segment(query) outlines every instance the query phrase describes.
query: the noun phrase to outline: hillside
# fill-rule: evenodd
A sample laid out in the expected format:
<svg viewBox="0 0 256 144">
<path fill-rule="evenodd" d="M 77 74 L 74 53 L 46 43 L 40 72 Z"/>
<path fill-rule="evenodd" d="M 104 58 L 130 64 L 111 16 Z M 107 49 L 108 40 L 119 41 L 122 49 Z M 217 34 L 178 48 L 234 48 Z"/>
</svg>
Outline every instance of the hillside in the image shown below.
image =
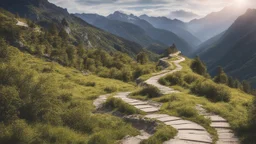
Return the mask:
<svg viewBox="0 0 256 144">
<path fill-rule="evenodd" d="M 74 14 L 78 17 L 82 19 L 92 25 L 97 27 L 101 29 L 109 32 L 113 34 L 121 37 L 126 39 L 137 43 L 141 45 L 145 48 L 151 48 L 148 50 L 151 50 L 156 53 L 161 54 L 165 51 L 164 50 L 169 46 L 167 46 L 153 39 L 149 36 L 146 33 L 143 29 L 138 26 L 131 23 L 124 22 L 115 20 L 111 20 L 105 17 L 95 14 Z M 152 46 L 156 45 L 158 46 L 153 49 Z"/>
<path fill-rule="evenodd" d="M 146 15 L 141 15 L 140 18 L 145 20 L 147 21 L 155 27 L 161 29 L 167 30 L 172 32 L 176 34 L 178 36 L 186 41 L 186 42 L 194 47 L 198 46 L 201 42 L 200 40 L 188 31 L 187 25 L 183 22 L 179 20 L 176 19 L 172 20 L 165 17 L 150 17 Z"/>
<path fill-rule="evenodd" d="M 202 41 L 205 41 L 221 33 L 229 28 L 237 18 L 245 12 L 245 9 L 237 6 L 230 6 L 226 7 L 220 11 L 211 13 L 204 17 L 200 19 L 196 19 L 191 21 L 188 23 L 187 22 L 187 26 L 191 33 L 195 35 L 197 37 Z"/>
<path fill-rule="evenodd" d="M 255 71 L 254 67 L 255 59 L 255 54 L 256 52 L 254 48 L 255 44 L 256 24 L 255 18 L 256 10 L 248 9 L 246 13 L 238 18 L 234 23 L 225 33 L 221 38 L 221 40 L 213 47 L 203 53 L 200 54 L 201 58 L 208 64 L 210 71 L 214 73 L 215 68 L 219 65 L 223 67 L 226 72 L 231 75 L 240 79 L 250 79 L 255 77 Z"/>
<path fill-rule="evenodd" d="M 64 17 L 69 25 L 66 27 L 70 34 L 70 36 L 75 43 L 80 42 L 78 41 L 83 41 L 85 46 L 89 48 L 100 48 L 109 51 L 109 52 L 114 51 L 119 51 L 127 53 L 133 57 L 137 54 L 143 49 L 141 45 L 124 39 L 94 27 L 80 19 L 68 13 L 67 10 L 56 6 L 50 3 L 46 0 L 18 0 L 20 1 L 12 0 L 4 0 L 0 2 L 0 7 L 20 16 L 21 17 L 28 18 L 44 27 L 51 27 L 52 23 L 56 24 L 58 28 L 62 26 L 61 23 Z"/>
<path fill-rule="evenodd" d="M 153 26 L 148 22 L 138 17 L 131 14 L 132 15 L 127 15 L 123 13 L 117 11 L 112 14 L 111 13 L 108 17 L 109 19 L 121 21 L 131 23 L 136 25 L 140 27 L 145 30 L 146 34 L 150 36 L 151 38 L 156 40 L 166 45 L 171 45 L 174 43 L 175 43 L 178 49 L 185 55 L 189 55 L 193 50 L 192 46 L 186 42 L 186 41 L 179 37 L 175 34 L 169 31 L 161 29 L 158 29 Z"/>
</svg>

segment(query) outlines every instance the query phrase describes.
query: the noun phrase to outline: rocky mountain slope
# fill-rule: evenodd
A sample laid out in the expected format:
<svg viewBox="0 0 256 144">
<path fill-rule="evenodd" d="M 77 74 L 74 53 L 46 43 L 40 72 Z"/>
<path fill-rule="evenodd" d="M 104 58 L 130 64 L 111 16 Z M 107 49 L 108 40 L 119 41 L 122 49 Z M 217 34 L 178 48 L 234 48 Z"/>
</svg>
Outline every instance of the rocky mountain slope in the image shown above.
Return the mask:
<svg viewBox="0 0 256 144">
<path fill-rule="evenodd" d="M 120 21 L 115 20 L 111 20 L 103 16 L 95 14 L 74 14 L 78 17 L 82 19 L 92 25 L 109 32 L 113 34 L 121 37 L 126 39 L 137 43 L 141 45 L 146 48 L 148 48 L 154 52 L 159 54 L 163 53 L 163 52 L 168 46 L 163 44 L 160 42 L 153 39 L 149 36 L 146 34 L 145 30 L 134 24 Z"/>
<path fill-rule="evenodd" d="M 140 27 L 145 30 L 146 34 L 150 36 L 151 38 L 161 42 L 165 44 L 166 45 L 171 45 L 174 43 L 175 43 L 178 49 L 182 51 L 183 54 L 188 55 L 193 51 L 193 49 L 191 45 L 189 44 L 183 39 L 179 37 L 175 34 L 169 31 L 161 29 L 158 29 L 153 26 L 148 22 L 132 14 L 130 15 L 125 14 L 121 12 L 116 11 L 108 16 L 109 19 L 121 21 L 131 23 L 136 25 Z"/>
<path fill-rule="evenodd" d="M 235 6 L 228 6 L 230 7 L 226 7 L 220 11 L 211 13 L 204 17 L 205 18 L 197 19 L 193 20 L 188 23 L 187 22 L 188 29 L 189 27 L 190 32 L 200 39 L 201 41 L 205 41 L 219 34 L 228 29 L 237 18 L 245 12 L 245 10 L 246 9 Z"/>
<path fill-rule="evenodd" d="M 185 40 L 188 43 L 194 47 L 198 46 L 201 42 L 200 40 L 188 31 L 187 25 L 183 22 L 179 20 L 176 19 L 172 20 L 165 17 L 152 17 L 145 15 L 141 15 L 140 18 L 145 20 L 147 21 L 155 27 L 161 29 L 167 30 L 172 32 L 174 33 Z"/>
<path fill-rule="evenodd" d="M 256 70 L 254 65 L 256 61 L 256 57 L 255 56 L 256 52 L 255 48 L 256 40 L 256 9 L 249 9 L 246 13 L 238 18 L 234 23 L 223 35 L 215 45 L 211 48 L 200 54 L 201 58 L 206 62 L 209 67 L 209 69 L 213 74 L 217 66 L 222 66 L 228 74 L 241 79 L 250 79 L 255 77 Z"/>
<path fill-rule="evenodd" d="M 49 27 L 54 22 L 59 28 L 64 17 L 69 24 L 70 33 L 70 37 L 71 37 L 76 41 L 83 41 L 88 48 L 94 47 L 103 49 L 109 51 L 119 51 L 127 53 L 131 56 L 134 56 L 142 50 L 142 46 L 134 42 L 129 41 L 109 33 L 101 30 L 87 23 L 73 15 L 68 13 L 68 11 L 53 4 L 48 2 L 47 0 L 18 0 L 20 1 L 12 0 L 2 0 L 0 4 L 0 8 L 6 9 L 7 10 L 22 17 L 28 18 L 39 24 L 44 27 Z"/>
</svg>

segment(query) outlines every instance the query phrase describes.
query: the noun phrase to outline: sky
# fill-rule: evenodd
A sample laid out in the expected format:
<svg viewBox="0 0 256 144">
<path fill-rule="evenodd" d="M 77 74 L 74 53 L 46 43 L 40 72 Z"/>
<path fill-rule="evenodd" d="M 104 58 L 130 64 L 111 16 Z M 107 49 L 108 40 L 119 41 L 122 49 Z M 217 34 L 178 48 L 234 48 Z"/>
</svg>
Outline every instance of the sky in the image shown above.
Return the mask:
<svg viewBox="0 0 256 144">
<path fill-rule="evenodd" d="M 70 13 L 94 13 L 106 16 L 116 11 L 120 11 L 129 14 L 133 14 L 138 16 L 144 14 L 151 16 L 165 16 L 172 19 L 176 18 L 185 21 L 189 21 L 195 18 L 200 18 L 212 12 L 220 11 L 222 9 L 227 6 L 233 5 L 251 7 L 256 7 L 256 0 L 48 0 L 55 4 L 64 8 L 67 8 Z"/>
</svg>

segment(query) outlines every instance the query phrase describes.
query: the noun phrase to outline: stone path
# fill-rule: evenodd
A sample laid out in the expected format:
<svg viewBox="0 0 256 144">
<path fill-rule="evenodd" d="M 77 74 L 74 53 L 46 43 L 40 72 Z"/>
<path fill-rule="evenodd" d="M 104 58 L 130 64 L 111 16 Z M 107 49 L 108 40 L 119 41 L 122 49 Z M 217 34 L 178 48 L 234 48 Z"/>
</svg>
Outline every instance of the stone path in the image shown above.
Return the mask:
<svg viewBox="0 0 256 144">
<path fill-rule="evenodd" d="M 178 64 L 180 63 L 186 60 L 185 59 L 185 58 L 178 56 L 180 53 L 181 52 L 178 52 L 172 55 L 169 56 L 172 57 L 178 57 L 178 60 L 172 62 L 175 64 L 176 68 L 173 70 L 163 70 L 167 72 L 163 73 L 162 73 L 158 75 L 152 77 L 144 82 L 145 84 L 152 85 L 158 88 L 162 94 L 168 94 L 178 92 L 171 88 L 166 86 L 161 85 L 158 81 L 159 81 L 159 79 L 169 74 L 171 74 L 175 72 L 180 71 L 182 68 L 182 66 Z M 166 61 L 169 59 L 167 58 L 163 58 L 165 59 L 161 59 Z"/>
<path fill-rule="evenodd" d="M 125 102 L 129 104 L 146 113 L 145 117 L 150 119 L 154 119 L 172 127 L 177 129 L 178 133 L 176 137 L 168 141 L 164 142 L 164 144 L 204 144 L 213 143 L 210 135 L 205 129 L 205 128 L 196 123 L 173 116 L 170 116 L 166 114 L 158 114 L 159 110 L 160 110 L 161 104 L 157 103 L 152 103 L 145 101 L 138 100 L 127 97 L 131 92 L 120 92 L 113 97 L 122 99 Z M 206 112 L 199 104 L 197 106 L 198 111 L 207 118 L 210 118 L 212 122 L 211 126 L 216 129 L 219 137 L 217 144 L 239 144 L 238 139 L 234 135 L 227 121 L 223 118 L 217 115 L 212 114 Z M 178 64 L 186 60 L 184 57 L 178 56 L 181 53 L 179 52 L 169 56 L 171 57 L 176 57 L 179 59 L 173 62 L 176 66 L 175 70 L 164 70 L 164 73 L 161 72 L 160 74 L 152 77 L 145 82 L 145 84 L 156 86 L 160 90 L 162 94 L 169 94 L 179 92 L 172 89 L 166 86 L 161 85 L 158 81 L 160 78 L 178 71 L 182 70 L 182 66 Z M 145 131 L 141 131 L 141 135 L 134 137 L 127 137 L 122 140 L 122 144 L 139 144 L 143 140 L 148 138 L 152 135 L 145 133 Z M 102 103 L 104 103 L 109 95 L 103 95 L 94 101 L 95 108 L 101 107 Z M 167 61 L 167 57 L 160 60 L 164 60 Z"/>
<path fill-rule="evenodd" d="M 205 118 L 209 118 L 212 121 L 211 126 L 212 127 L 216 129 L 219 139 L 217 142 L 217 144 L 239 144 L 239 139 L 235 136 L 233 131 L 232 131 L 230 126 L 226 119 L 223 118 L 218 115 L 211 113 L 207 112 L 206 110 L 202 108 L 202 105 L 197 105 L 196 108 L 200 114 L 204 116 Z"/>
<path fill-rule="evenodd" d="M 197 144 L 204 143 L 212 143 L 212 140 L 210 134 L 201 126 L 193 122 L 186 120 L 184 120 L 178 117 L 171 116 L 164 114 L 157 114 L 157 113 L 160 109 L 161 105 L 157 106 L 154 105 L 147 102 L 128 98 L 129 93 L 131 92 L 121 92 L 114 96 L 115 98 L 119 98 L 123 100 L 125 102 L 137 108 L 142 111 L 147 113 L 147 115 L 145 115 L 146 118 L 153 119 L 157 120 L 164 123 L 165 124 L 173 127 L 178 130 L 178 135 L 173 139 L 169 141 L 165 142 L 165 144 L 175 144 L 179 142 L 181 144 L 190 144 L 199 143 Z M 135 144 L 133 143 L 128 143 L 131 144 Z"/>
</svg>

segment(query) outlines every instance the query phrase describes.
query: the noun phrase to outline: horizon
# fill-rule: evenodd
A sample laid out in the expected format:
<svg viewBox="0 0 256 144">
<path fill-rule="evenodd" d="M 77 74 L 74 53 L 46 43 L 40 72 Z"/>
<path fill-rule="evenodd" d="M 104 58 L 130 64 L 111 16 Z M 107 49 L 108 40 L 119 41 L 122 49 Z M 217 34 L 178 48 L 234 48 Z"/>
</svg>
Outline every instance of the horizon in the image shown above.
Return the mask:
<svg viewBox="0 0 256 144">
<path fill-rule="evenodd" d="M 199 19 L 204 17 L 211 13 L 220 11 L 226 7 L 230 6 L 234 6 L 238 8 L 248 9 L 249 8 L 256 8 L 256 3 L 252 0 L 217 0 L 213 1 L 209 0 L 184 0 L 180 1 L 176 0 L 162 0 L 158 1 L 152 0 L 147 1 L 145 0 L 106 0 L 108 1 L 98 0 L 94 1 L 90 0 L 48 0 L 51 2 L 59 6 L 67 9 L 69 13 L 79 13 L 96 14 L 104 16 L 108 16 L 116 11 L 122 12 L 126 14 L 132 14 L 138 16 L 145 14 L 149 16 L 158 17 L 166 17 L 170 19 L 177 19 L 186 22 L 188 22 L 194 19 Z M 116 7 L 119 6 L 119 8 Z M 94 10 L 97 9 L 97 11 Z"/>
</svg>

